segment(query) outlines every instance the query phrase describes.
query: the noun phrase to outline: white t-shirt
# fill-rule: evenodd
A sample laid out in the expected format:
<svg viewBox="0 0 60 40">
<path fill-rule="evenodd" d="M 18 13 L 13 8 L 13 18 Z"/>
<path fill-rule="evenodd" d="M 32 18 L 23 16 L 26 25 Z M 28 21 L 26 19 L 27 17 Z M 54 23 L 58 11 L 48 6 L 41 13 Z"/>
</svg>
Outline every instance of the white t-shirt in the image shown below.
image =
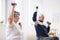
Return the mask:
<svg viewBox="0 0 60 40">
<path fill-rule="evenodd" d="M 23 40 L 23 32 L 17 24 L 13 23 L 12 24 L 8 24 L 6 31 L 6 32 L 7 38 L 6 36 L 7 40 Z"/>
</svg>

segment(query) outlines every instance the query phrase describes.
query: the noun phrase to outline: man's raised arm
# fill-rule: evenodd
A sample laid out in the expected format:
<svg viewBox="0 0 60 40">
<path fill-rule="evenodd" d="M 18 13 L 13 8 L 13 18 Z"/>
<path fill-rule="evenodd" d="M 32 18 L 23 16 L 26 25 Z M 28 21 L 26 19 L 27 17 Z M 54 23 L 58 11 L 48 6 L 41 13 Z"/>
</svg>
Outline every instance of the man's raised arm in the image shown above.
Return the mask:
<svg viewBox="0 0 60 40">
<path fill-rule="evenodd" d="M 38 7 L 37 5 L 36 10 L 33 15 L 33 21 L 36 22 L 37 20 L 37 15 Z"/>
</svg>

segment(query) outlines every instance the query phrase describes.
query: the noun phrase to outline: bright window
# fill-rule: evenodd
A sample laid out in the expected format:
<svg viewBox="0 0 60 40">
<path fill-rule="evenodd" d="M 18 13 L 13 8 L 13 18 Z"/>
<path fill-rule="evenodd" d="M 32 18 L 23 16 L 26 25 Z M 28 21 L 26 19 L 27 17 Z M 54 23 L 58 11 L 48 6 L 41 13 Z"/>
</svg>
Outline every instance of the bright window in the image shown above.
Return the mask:
<svg viewBox="0 0 60 40">
<path fill-rule="evenodd" d="M 2 16 L 1 11 L 1 0 L 0 1 L 0 22 L 1 20 L 1 14 Z"/>
</svg>

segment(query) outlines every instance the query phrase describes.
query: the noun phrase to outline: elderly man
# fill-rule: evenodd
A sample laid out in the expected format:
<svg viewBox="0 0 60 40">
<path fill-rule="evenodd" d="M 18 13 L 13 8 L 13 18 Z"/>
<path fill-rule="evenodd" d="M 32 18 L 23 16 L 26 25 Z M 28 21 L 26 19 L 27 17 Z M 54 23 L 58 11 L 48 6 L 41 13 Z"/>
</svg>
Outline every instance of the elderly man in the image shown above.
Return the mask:
<svg viewBox="0 0 60 40">
<path fill-rule="evenodd" d="M 50 26 L 49 23 L 47 29 L 46 26 L 43 24 L 44 20 L 44 15 L 43 14 L 39 16 L 39 20 L 37 20 L 37 13 L 38 7 L 36 7 L 36 10 L 33 15 L 33 20 L 35 24 L 35 28 L 37 37 L 37 40 L 51 40 L 51 37 L 50 39 L 48 34 L 50 30 Z"/>
</svg>

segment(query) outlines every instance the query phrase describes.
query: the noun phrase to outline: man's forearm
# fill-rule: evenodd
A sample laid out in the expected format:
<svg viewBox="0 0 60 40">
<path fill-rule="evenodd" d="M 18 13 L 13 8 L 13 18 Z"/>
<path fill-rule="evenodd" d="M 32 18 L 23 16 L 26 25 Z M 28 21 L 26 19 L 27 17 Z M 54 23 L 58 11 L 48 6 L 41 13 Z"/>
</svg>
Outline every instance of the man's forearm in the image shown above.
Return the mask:
<svg viewBox="0 0 60 40">
<path fill-rule="evenodd" d="M 47 27 L 47 31 L 49 34 L 50 30 L 50 26 Z"/>
<path fill-rule="evenodd" d="M 37 12 L 34 12 L 33 16 L 33 20 L 34 22 L 37 21 Z"/>
</svg>

